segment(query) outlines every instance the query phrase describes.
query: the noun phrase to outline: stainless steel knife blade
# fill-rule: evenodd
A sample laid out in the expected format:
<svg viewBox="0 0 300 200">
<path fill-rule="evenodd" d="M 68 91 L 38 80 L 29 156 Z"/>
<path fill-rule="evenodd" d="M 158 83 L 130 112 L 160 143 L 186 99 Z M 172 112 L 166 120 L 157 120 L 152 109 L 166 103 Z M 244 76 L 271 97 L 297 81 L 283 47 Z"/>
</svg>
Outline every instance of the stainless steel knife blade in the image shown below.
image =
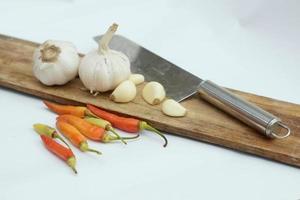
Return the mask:
<svg viewBox="0 0 300 200">
<path fill-rule="evenodd" d="M 112 49 L 122 52 L 129 57 L 131 64 L 131 71 L 134 73 L 139 73 L 145 76 L 146 81 L 156 81 L 162 84 L 166 90 L 167 96 L 179 102 L 194 94 L 197 90 L 202 80 L 196 76 L 159 56 L 128 39 L 124 37 L 119 35 L 115 35 L 112 39 L 109 45 Z M 97 36 L 93 39 L 98 42 L 101 37 L 102 36 Z"/>
</svg>

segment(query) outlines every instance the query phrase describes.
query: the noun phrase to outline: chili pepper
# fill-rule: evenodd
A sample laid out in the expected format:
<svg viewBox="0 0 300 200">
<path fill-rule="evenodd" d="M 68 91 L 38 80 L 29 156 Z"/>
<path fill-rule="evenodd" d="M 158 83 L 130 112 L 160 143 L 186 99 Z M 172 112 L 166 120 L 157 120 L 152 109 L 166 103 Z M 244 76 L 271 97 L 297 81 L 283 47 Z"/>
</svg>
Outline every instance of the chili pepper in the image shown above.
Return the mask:
<svg viewBox="0 0 300 200">
<path fill-rule="evenodd" d="M 54 139 L 56 139 L 56 138 L 63 142 L 65 144 L 69 147 L 68 143 L 57 133 L 55 129 L 51 127 L 44 124 L 43 124 L 38 123 L 33 125 L 35 131 L 40 135 L 45 135 Z"/>
<path fill-rule="evenodd" d="M 52 138 L 45 135 L 40 135 L 41 138 L 43 142 L 47 149 L 66 162 L 76 174 L 77 174 L 77 171 L 75 167 L 76 163 L 76 160 L 74 155 L 71 149 L 69 148 L 67 148 L 62 145 L 58 143 L 53 139 Z"/>
<path fill-rule="evenodd" d="M 109 122 L 98 117 L 85 117 L 84 119 L 88 122 L 92 124 L 103 128 L 108 131 L 110 131 L 117 137 L 125 144 L 127 144 L 127 142 L 121 138 L 119 134 L 115 131 L 110 122 Z"/>
<path fill-rule="evenodd" d="M 87 107 L 89 110 L 97 116 L 103 119 L 108 121 L 115 127 L 124 131 L 132 133 L 137 133 L 142 130 L 148 130 L 153 132 L 157 134 L 163 138 L 165 142 L 163 146 L 166 147 L 168 143 L 168 142 L 165 136 L 156 129 L 148 124 L 146 123 L 148 122 L 143 121 L 133 118 L 122 117 L 115 114 L 110 113 L 90 104 L 88 104 Z"/>
<path fill-rule="evenodd" d="M 79 132 L 75 127 L 62 120 L 58 120 L 57 119 L 56 126 L 61 133 L 73 144 L 77 147 L 83 152 L 88 152 L 86 151 L 93 152 L 98 154 L 102 154 L 102 153 L 96 150 L 92 149 L 90 149 L 87 142 L 86 137 Z"/>
<path fill-rule="evenodd" d="M 67 114 L 74 115 L 80 117 L 84 117 L 87 109 L 86 107 L 78 106 L 63 105 L 54 103 L 47 101 L 43 101 L 46 106 L 52 111 L 60 115 Z"/>
<path fill-rule="evenodd" d="M 93 140 L 100 141 L 106 143 L 111 141 L 120 140 L 118 137 L 108 134 L 106 130 L 102 128 L 89 123 L 83 119 L 80 118 L 72 115 L 61 115 L 57 117 L 57 120 L 63 120 L 70 124 L 79 130 L 79 132 L 86 136 L 88 138 Z M 122 139 L 134 139 L 140 136 L 138 135 L 134 137 L 122 137 Z"/>
</svg>

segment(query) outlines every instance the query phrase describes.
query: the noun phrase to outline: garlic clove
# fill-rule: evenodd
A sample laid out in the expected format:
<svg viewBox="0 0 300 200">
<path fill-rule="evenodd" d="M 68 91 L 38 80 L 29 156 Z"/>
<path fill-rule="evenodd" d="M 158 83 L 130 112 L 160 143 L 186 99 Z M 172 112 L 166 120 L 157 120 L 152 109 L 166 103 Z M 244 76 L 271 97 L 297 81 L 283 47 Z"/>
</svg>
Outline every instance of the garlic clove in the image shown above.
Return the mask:
<svg viewBox="0 0 300 200">
<path fill-rule="evenodd" d="M 172 99 L 166 99 L 162 104 L 162 112 L 167 115 L 173 117 L 181 117 L 185 116 L 186 112 L 186 108 L 184 108 L 181 104 L 176 101 Z"/>
<path fill-rule="evenodd" d="M 137 92 L 135 84 L 131 81 L 129 80 L 125 80 L 115 88 L 115 89 L 112 93 L 110 97 L 111 100 L 115 102 L 124 103 L 132 101 L 135 97 Z"/>
<path fill-rule="evenodd" d="M 153 105 L 155 105 L 160 104 L 165 97 L 166 95 L 164 87 L 159 83 L 154 81 L 146 84 L 142 91 L 142 95 L 145 101 L 150 104 Z"/>
<path fill-rule="evenodd" d="M 141 74 L 132 74 L 129 76 L 129 80 L 130 80 L 136 85 L 138 85 L 144 82 L 144 76 Z"/>
</svg>

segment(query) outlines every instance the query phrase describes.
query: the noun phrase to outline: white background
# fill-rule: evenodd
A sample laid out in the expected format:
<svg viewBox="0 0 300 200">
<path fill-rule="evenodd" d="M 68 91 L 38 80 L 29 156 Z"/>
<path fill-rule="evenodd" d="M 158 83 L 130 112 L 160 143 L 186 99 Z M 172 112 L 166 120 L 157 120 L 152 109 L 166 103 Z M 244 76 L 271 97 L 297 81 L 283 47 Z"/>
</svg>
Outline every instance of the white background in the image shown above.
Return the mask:
<svg viewBox="0 0 300 200">
<path fill-rule="evenodd" d="M 79 51 L 84 53 L 97 46 L 91 38 L 95 35 L 103 33 L 113 21 L 119 23 L 119 33 L 131 39 L 180 66 L 203 78 L 208 78 L 224 86 L 296 103 L 300 103 L 299 85 L 300 63 L 299 49 L 300 43 L 300 1 L 235 1 L 231 0 L 215 1 L 158 1 L 144 1 L 132 0 L 128 1 L 70 0 L 2 1 L 0 3 L 0 33 L 39 42 L 49 39 L 69 40 L 76 44 Z M 296 200 L 300 198 L 300 170 L 296 168 L 264 159 L 208 144 L 168 135 L 169 145 L 167 149 L 162 149 L 160 139 L 146 131 L 138 142 L 132 142 L 126 146 L 117 143 L 104 145 L 90 142 L 91 146 L 104 152 L 103 156 L 82 153 L 74 149 L 78 159 L 78 175 L 73 175 L 71 170 L 62 162 L 45 150 L 39 138 L 32 129 L 32 124 L 38 122 L 54 125 L 55 115 L 47 110 L 39 99 L 9 90 L 0 88 L 1 129 L 0 152 L 0 200 L 27 199 L 119 199 L 248 199 Z"/>
</svg>

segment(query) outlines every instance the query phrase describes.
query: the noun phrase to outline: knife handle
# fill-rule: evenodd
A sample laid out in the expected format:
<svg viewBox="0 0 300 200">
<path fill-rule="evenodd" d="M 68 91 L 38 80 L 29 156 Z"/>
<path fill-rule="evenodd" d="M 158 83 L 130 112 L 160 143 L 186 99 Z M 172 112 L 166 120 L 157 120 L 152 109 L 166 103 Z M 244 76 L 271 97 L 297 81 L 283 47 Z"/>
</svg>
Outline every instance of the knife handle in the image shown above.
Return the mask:
<svg viewBox="0 0 300 200">
<path fill-rule="evenodd" d="M 264 110 L 253 104 L 235 95 L 228 90 L 208 80 L 205 80 L 200 83 L 198 91 L 199 91 L 201 97 L 224 111 L 229 114 L 240 120 L 259 131 L 261 133 L 270 138 L 277 138 L 281 139 L 290 136 L 290 129 L 286 125 L 281 122 L 281 119 Z"/>
</svg>

